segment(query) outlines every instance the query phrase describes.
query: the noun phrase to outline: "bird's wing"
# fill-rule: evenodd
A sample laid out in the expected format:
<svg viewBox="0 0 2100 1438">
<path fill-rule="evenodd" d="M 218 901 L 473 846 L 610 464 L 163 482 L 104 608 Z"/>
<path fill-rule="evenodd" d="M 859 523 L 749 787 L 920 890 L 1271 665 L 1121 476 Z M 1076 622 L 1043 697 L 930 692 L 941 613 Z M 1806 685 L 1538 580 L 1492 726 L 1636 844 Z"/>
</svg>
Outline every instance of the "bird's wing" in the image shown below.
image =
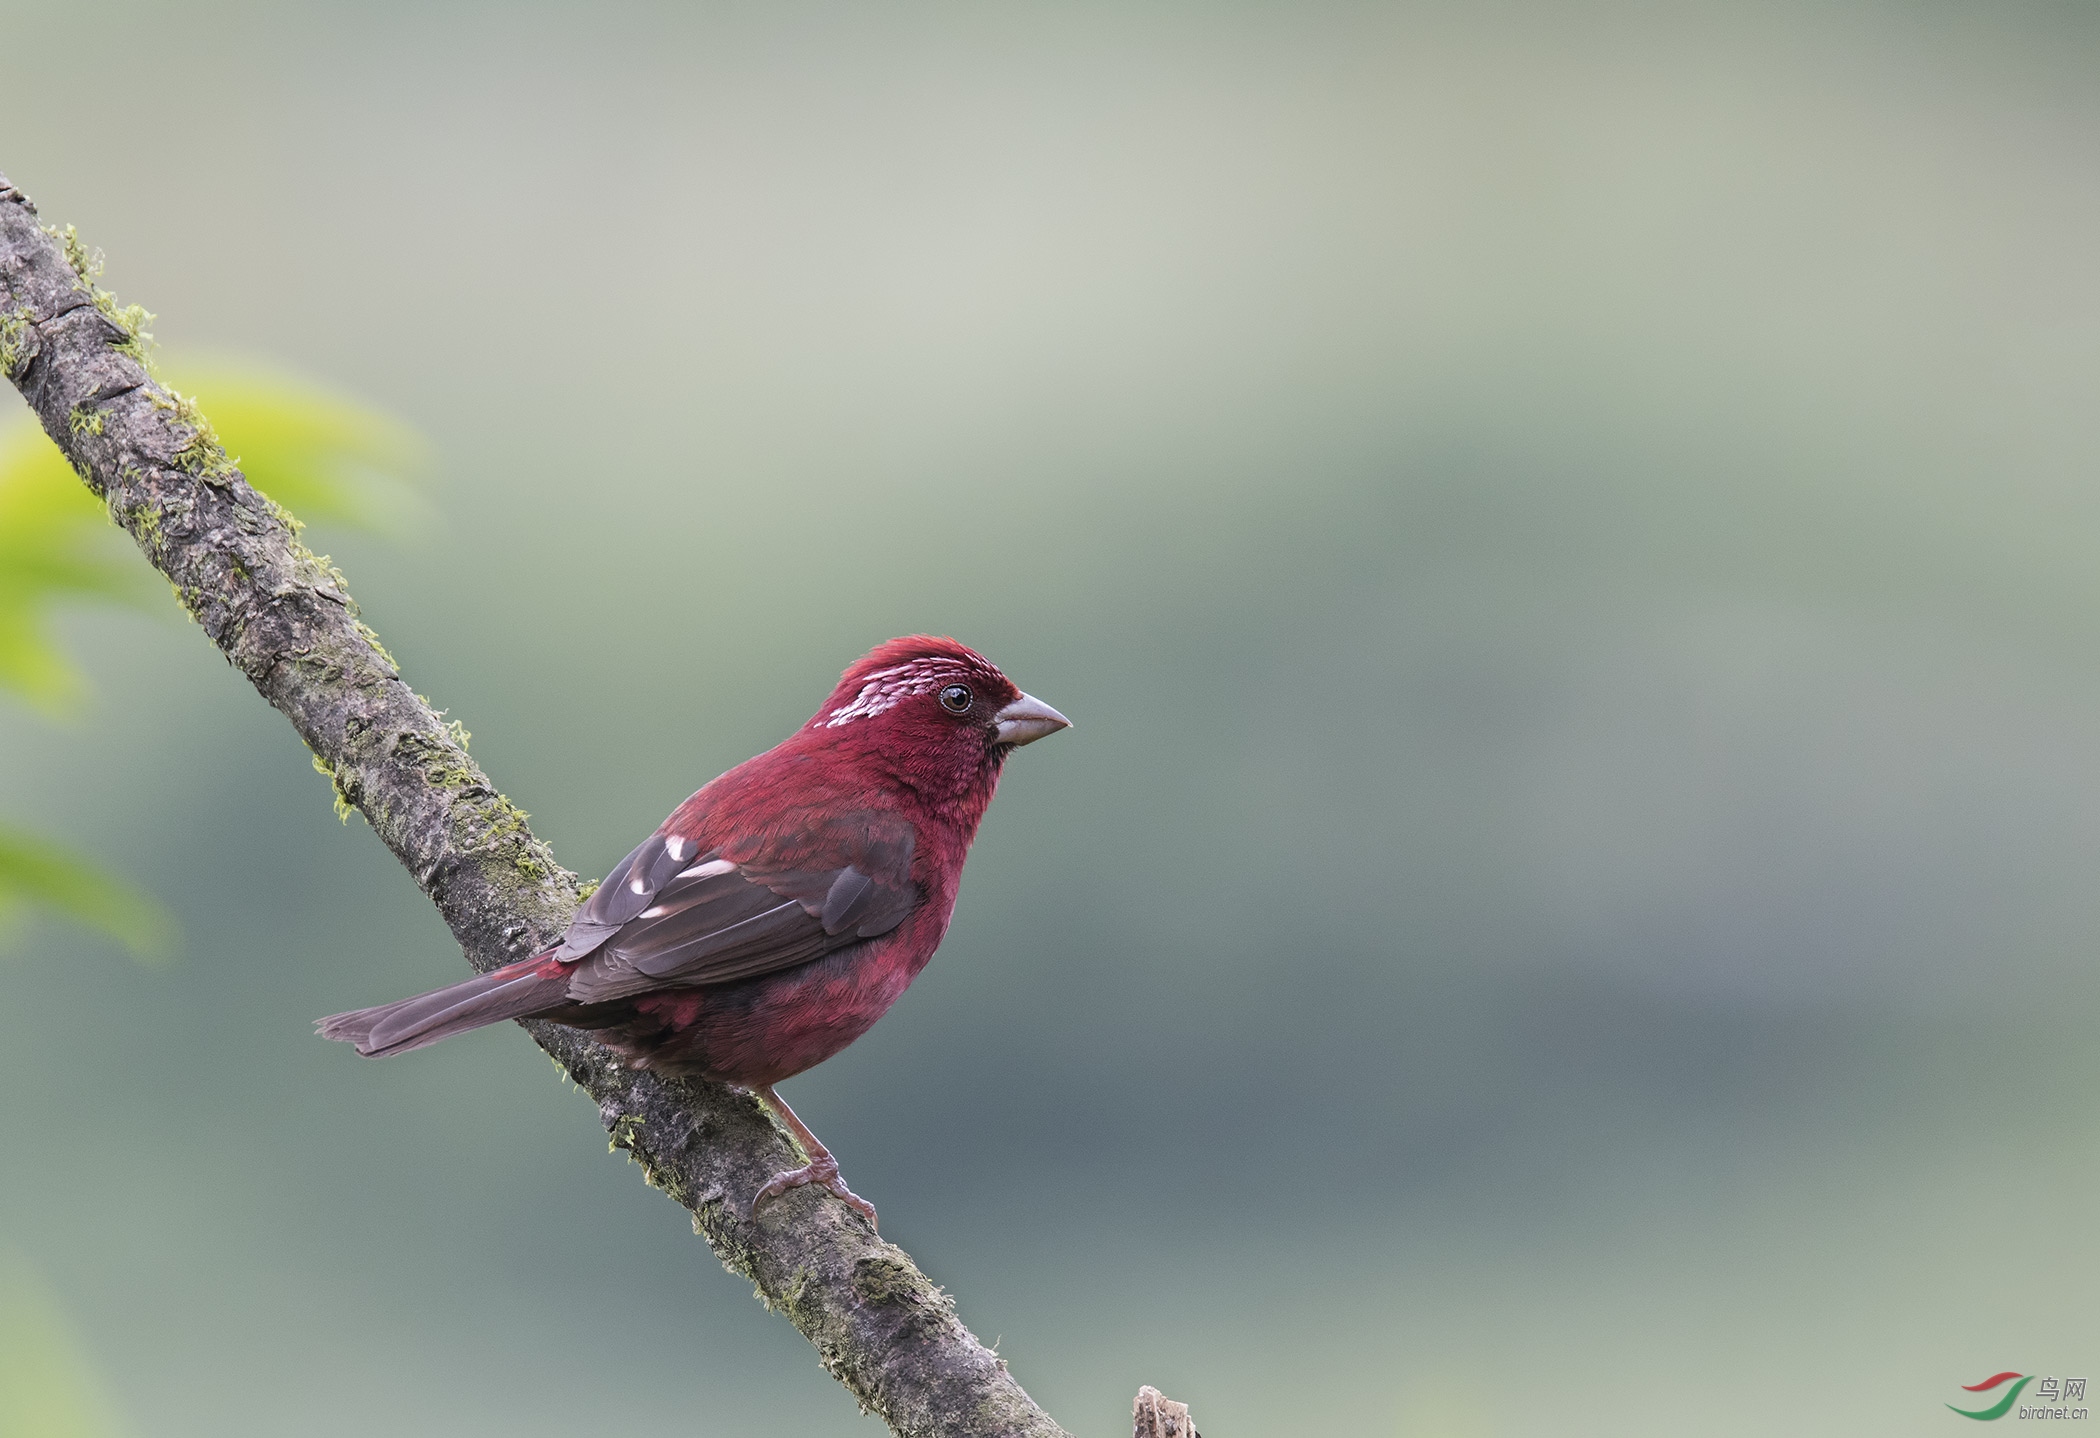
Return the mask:
<svg viewBox="0 0 2100 1438">
<path fill-rule="evenodd" d="M 583 960 L 570 981 L 569 998 L 590 1004 L 659 988 L 724 983 L 800 965 L 896 928 L 920 899 L 909 873 L 913 831 L 900 821 L 858 816 L 797 841 L 760 846 L 740 863 L 674 835 L 654 835 L 616 867 L 578 916 L 555 957 Z"/>
</svg>

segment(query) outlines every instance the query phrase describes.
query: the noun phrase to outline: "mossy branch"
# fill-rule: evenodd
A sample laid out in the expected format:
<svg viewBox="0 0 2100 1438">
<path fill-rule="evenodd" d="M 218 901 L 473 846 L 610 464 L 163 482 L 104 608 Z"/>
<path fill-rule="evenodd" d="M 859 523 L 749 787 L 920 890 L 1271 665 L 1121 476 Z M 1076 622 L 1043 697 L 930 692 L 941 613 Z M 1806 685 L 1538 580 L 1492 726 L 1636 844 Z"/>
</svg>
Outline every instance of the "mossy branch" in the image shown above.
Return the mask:
<svg viewBox="0 0 2100 1438">
<path fill-rule="evenodd" d="M 145 310 L 121 306 L 98 285 L 100 259 L 73 234 L 40 228 L 32 204 L 0 174 L 0 367 L 28 401 L 45 429 L 222 652 L 293 725 L 333 784 L 339 804 L 356 808 L 438 907 L 471 964 L 484 971 L 543 949 L 562 932 L 584 892 L 466 752 L 465 736 L 412 691 L 358 614 L 339 572 L 304 546 L 290 517 L 248 485 L 193 402 L 163 387 L 149 371 Z M 752 1194 L 796 1156 L 753 1098 L 720 1086 L 636 1074 L 577 1031 L 538 1023 L 525 1025 L 563 1071 L 595 1100 L 613 1143 L 640 1161 L 646 1180 L 685 1207 L 718 1256 L 815 1344 L 822 1364 L 899 1435 L 1062 1435 L 956 1316 L 951 1302 L 902 1252 L 817 1188 L 794 1189 L 753 1221 L 746 1216 Z"/>
</svg>

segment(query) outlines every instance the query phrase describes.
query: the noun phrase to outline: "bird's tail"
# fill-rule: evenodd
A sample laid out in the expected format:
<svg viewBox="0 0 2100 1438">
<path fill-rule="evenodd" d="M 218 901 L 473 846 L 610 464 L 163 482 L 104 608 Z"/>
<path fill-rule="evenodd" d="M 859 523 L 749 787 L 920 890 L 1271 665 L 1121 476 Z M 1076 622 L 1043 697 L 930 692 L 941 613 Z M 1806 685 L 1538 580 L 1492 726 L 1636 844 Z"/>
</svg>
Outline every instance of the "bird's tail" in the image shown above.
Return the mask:
<svg viewBox="0 0 2100 1438">
<path fill-rule="evenodd" d="M 565 1004 L 569 966 L 543 955 L 438 990 L 377 1007 L 334 1015 L 316 1022 L 321 1037 L 353 1043 L 363 1057 L 385 1057 L 423 1047 L 462 1032 L 559 1007 Z"/>
</svg>

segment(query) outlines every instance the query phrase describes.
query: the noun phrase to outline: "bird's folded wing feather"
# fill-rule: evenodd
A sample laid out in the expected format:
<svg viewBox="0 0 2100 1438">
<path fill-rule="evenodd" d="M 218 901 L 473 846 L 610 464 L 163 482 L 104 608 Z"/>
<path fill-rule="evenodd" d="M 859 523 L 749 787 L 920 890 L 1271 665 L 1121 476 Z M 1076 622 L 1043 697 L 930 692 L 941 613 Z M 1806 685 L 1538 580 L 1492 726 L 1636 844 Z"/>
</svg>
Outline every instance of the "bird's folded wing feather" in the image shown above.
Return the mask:
<svg viewBox="0 0 2100 1438">
<path fill-rule="evenodd" d="M 653 835 L 616 867 L 577 916 L 555 957 L 582 961 L 572 976 L 568 996 L 577 1003 L 595 1003 L 657 989 L 729 982 L 796 966 L 897 928 L 920 898 L 909 872 L 914 837 L 908 823 L 864 814 L 788 842 L 756 846 L 740 863 L 674 834 Z"/>
</svg>

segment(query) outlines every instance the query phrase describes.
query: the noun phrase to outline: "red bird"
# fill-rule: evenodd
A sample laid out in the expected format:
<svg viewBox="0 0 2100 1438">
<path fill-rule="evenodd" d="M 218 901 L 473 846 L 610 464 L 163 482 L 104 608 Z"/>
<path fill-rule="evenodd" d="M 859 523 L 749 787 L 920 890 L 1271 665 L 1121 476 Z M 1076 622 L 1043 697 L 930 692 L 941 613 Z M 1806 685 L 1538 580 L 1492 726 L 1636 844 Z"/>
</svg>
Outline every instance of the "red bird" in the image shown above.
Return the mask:
<svg viewBox="0 0 2100 1438">
<path fill-rule="evenodd" d="M 823 707 L 788 740 L 702 786 L 605 878 L 555 949 L 441 990 L 319 1021 L 322 1036 L 352 1042 L 365 1057 L 391 1056 L 505 1019 L 538 1018 L 593 1031 L 634 1067 L 717 1080 L 751 1089 L 799 1138 L 810 1162 L 772 1178 L 753 1199 L 751 1211 L 793 1186 L 819 1184 L 875 1222 L 875 1209 L 845 1186 L 833 1157 L 773 1088 L 839 1052 L 875 1024 L 927 964 L 948 927 L 968 849 L 1010 751 L 1069 726 L 1065 716 L 1016 688 L 990 661 L 951 639 L 916 635 L 883 643 L 847 670 Z"/>
</svg>

